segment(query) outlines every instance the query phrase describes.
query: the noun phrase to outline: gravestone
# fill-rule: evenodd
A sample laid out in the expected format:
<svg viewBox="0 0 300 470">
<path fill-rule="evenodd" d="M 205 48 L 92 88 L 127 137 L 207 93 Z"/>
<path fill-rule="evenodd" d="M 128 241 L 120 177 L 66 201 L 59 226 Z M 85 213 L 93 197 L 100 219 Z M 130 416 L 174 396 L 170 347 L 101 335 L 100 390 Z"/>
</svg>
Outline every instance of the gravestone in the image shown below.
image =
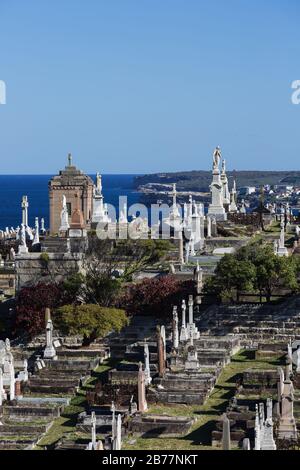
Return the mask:
<svg viewBox="0 0 300 470">
<path fill-rule="evenodd" d="M 223 417 L 223 424 L 222 443 L 222 449 L 225 450 L 231 450 L 231 446 L 230 429 L 230 421 L 228 418 L 226 414 L 224 414 Z"/>
</svg>

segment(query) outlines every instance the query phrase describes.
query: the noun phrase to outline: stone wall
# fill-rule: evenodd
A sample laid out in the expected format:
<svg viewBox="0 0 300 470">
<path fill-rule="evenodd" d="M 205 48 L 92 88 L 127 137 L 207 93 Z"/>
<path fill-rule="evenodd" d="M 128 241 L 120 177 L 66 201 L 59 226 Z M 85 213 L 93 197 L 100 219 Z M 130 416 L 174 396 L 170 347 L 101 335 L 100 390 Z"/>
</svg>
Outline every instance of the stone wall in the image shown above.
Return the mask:
<svg viewBox="0 0 300 470">
<path fill-rule="evenodd" d="M 45 257 L 40 253 L 27 253 L 29 254 L 16 255 L 15 261 L 16 269 L 16 292 L 26 285 L 31 285 L 40 282 L 41 280 L 46 283 L 49 282 L 58 282 L 63 280 L 68 275 L 69 277 L 72 273 L 83 272 L 83 261 L 84 255 L 81 253 L 46 253 Z"/>
</svg>

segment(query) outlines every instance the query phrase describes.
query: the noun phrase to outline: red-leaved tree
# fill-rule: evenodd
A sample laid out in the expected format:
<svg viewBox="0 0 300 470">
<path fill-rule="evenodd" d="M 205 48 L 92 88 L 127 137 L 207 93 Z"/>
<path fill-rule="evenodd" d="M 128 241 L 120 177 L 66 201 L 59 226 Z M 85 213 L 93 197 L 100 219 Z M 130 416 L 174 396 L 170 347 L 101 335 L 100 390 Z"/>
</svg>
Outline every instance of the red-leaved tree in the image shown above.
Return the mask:
<svg viewBox="0 0 300 470">
<path fill-rule="evenodd" d="M 64 290 L 61 284 L 54 284 L 38 283 L 37 285 L 28 287 L 23 287 L 20 291 L 17 297 L 16 302 L 15 331 L 16 334 L 27 334 L 30 336 L 40 333 L 45 327 L 45 308 L 47 307 L 53 310 L 63 305 L 66 301 Z"/>
<path fill-rule="evenodd" d="M 171 276 L 164 276 L 159 278 L 145 279 L 141 282 L 130 285 L 120 301 L 120 307 L 124 308 L 129 315 L 147 315 L 159 318 L 170 316 L 174 305 L 180 306 L 183 299 L 187 300 L 188 295 L 194 293 L 194 281 L 180 281 Z"/>
</svg>

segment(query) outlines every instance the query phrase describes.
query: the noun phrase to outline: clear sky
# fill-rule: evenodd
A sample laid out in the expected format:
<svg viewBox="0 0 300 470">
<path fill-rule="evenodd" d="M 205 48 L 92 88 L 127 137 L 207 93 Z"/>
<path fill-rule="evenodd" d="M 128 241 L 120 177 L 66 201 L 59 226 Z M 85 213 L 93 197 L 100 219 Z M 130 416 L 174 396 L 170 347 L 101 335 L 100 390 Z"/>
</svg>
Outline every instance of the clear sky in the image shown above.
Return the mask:
<svg viewBox="0 0 300 470">
<path fill-rule="evenodd" d="M 300 78 L 300 0 L 44 0 L 0 0 L 0 79 L 6 82 L 8 103 L 0 106 L 0 173 L 53 173 L 65 165 L 67 152 L 72 152 L 76 164 L 86 172 L 121 173 L 143 173 L 211 168 L 211 155 L 215 146 L 220 144 L 229 169 L 299 169 L 300 143 L 300 105 L 293 105 L 291 83 Z"/>
</svg>

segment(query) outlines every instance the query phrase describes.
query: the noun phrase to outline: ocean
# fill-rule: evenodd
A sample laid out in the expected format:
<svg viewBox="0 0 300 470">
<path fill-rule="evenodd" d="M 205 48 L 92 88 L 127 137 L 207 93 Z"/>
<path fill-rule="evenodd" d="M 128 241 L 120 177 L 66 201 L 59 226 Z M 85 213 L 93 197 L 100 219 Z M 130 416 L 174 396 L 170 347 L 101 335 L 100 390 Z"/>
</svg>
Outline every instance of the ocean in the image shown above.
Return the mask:
<svg viewBox="0 0 300 470">
<path fill-rule="evenodd" d="M 5 229 L 5 227 L 16 227 L 21 224 L 22 217 L 21 202 L 23 195 L 27 195 L 29 204 L 28 215 L 29 213 L 29 225 L 34 227 L 35 217 L 45 218 L 45 227 L 49 228 L 49 212 L 48 183 L 53 175 L 0 175 L 0 229 Z M 102 181 L 104 201 L 118 207 L 118 198 L 122 195 L 127 196 L 128 206 L 139 202 L 140 194 L 135 189 L 133 184 L 135 175 L 102 175 Z M 95 181 L 97 175 L 90 175 Z"/>
</svg>

